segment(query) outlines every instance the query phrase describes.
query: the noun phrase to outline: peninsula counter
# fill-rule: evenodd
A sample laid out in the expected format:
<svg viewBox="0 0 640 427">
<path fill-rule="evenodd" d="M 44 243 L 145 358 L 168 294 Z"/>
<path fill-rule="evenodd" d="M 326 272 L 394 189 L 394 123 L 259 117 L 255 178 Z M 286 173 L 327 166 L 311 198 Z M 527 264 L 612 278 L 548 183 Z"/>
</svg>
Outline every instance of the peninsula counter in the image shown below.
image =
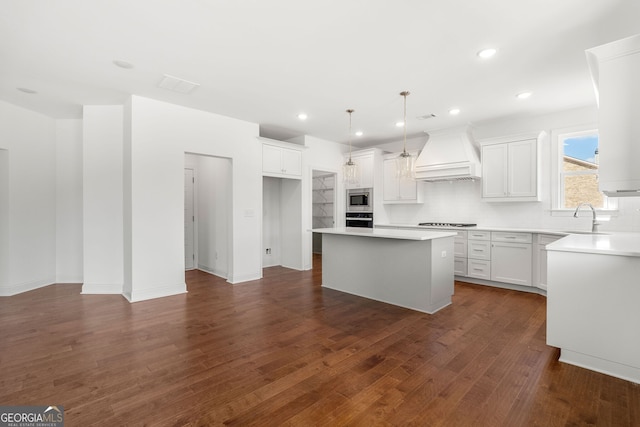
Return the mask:
<svg viewBox="0 0 640 427">
<path fill-rule="evenodd" d="M 451 299 L 454 289 L 453 240 L 456 233 L 449 231 L 379 229 L 341 227 L 316 229 L 310 231 L 322 234 L 323 243 L 322 264 L 322 286 L 328 288 L 431 314 L 451 304 Z"/>
</svg>

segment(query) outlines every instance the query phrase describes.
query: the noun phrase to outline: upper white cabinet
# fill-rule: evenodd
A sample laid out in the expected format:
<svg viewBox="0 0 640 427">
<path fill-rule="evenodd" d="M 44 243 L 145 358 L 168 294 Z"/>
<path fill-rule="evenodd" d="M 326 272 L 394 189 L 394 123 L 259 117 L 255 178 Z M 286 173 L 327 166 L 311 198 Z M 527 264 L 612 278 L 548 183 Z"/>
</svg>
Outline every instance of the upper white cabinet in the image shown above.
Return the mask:
<svg viewBox="0 0 640 427">
<path fill-rule="evenodd" d="M 374 188 L 374 176 L 375 160 L 373 151 L 368 151 L 364 152 L 353 153 L 351 157 L 353 162 L 358 166 L 358 176 L 356 182 L 350 183 L 345 183 L 346 189 L 365 188 Z M 345 163 L 348 159 L 348 154 L 345 158 Z"/>
<path fill-rule="evenodd" d="M 397 155 L 393 155 L 385 158 L 383 162 L 383 199 L 384 203 L 389 204 L 393 203 L 398 204 L 403 203 L 407 204 L 414 203 L 423 203 L 423 192 L 422 183 L 413 179 L 401 178 L 397 176 L 397 163 L 396 159 Z"/>
<path fill-rule="evenodd" d="M 301 179 L 302 171 L 302 151 L 298 149 L 263 143 L 263 175 L 268 176 Z"/>
<path fill-rule="evenodd" d="M 640 111 L 640 46 L 640 34 L 587 50 L 586 52 L 599 104 L 598 120 L 599 142 L 599 177 L 598 182 L 600 190 L 609 196 L 640 196 L 640 169 L 637 162 L 640 157 L 640 145 L 637 141 L 640 137 L 640 122 L 638 118 Z"/>
<path fill-rule="evenodd" d="M 541 199 L 539 179 L 539 151 L 543 132 L 538 135 L 522 135 L 513 137 L 499 138 L 480 141 L 482 149 L 482 195 L 485 201 L 537 201 Z"/>
</svg>

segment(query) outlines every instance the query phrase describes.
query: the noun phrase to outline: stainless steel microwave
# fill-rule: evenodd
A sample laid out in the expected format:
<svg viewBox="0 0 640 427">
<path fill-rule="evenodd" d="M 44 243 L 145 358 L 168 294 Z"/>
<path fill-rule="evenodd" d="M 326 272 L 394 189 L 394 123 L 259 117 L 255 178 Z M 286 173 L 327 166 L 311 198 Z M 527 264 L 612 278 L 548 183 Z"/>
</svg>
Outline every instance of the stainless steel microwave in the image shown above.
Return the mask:
<svg viewBox="0 0 640 427">
<path fill-rule="evenodd" d="M 347 207 L 347 212 L 370 212 L 373 210 L 372 189 L 369 188 L 365 189 L 353 189 L 347 190 L 347 199 L 346 203 Z"/>
</svg>

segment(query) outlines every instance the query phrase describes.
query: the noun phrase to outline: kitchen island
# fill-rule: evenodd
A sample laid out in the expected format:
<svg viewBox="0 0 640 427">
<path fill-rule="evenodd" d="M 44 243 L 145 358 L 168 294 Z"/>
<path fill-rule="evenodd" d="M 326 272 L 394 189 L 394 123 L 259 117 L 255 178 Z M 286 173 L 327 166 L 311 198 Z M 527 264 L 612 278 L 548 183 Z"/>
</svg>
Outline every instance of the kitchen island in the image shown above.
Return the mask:
<svg viewBox="0 0 640 427">
<path fill-rule="evenodd" d="M 431 314 L 451 304 L 451 297 L 454 291 L 453 252 L 453 239 L 456 233 L 448 231 L 414 230 L 398 230 L 344 227 L 316 229 L 310 231 L 322 234 L 323 243 L 322 266 L 322 286 L 328 288 L 396 305 Z"/>
<path fill-rule="evenodd" d="M 640 384 L 640 311 L 638 307 L 640 299 L 640 233 L 613 233 L 609 234 L 571 235 L 546 246 L 548 259 L 547 324 L 547 344 L 561 348 L 560 361 L 628 380 Z"/>
</svg>

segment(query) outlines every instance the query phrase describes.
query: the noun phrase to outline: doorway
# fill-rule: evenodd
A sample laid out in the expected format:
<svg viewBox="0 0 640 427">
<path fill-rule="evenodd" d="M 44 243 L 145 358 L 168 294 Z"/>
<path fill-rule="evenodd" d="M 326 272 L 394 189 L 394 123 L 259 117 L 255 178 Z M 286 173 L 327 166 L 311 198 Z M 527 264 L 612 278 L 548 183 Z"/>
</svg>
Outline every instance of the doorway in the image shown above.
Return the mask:
<svg viewBox="0 0 640 427">
<path fill-rule="evenodd" d="M 195 269 L 195 218 L 194 195 L 194 185 L 195 181 L 194 174 L 194 170 L 189 168 L 184 168 L 184 228 L 185 250 L 185 270 L 191 270 Z"/>
<path fill-rule="evenodd" d="M 336 191 L 336 173 L 319 170 L 313 170 L 312 175 L 312 228 L 331 228 L 335 227 Z M 322 235 L 317 233 L 312 233 L 312 252 L 314 255 L 322 253 Z"/>
<path fill-rule="evenodd" d="M 184 209 L 185 247 L 185 270 L 195 269 L 228 279 L 231 273 L 231 259 L 232 229 L 231 225 L 232 211 L 231 195 L 232 189 L 232 159 L 191 153 L 185 153 L 184 171 L 185 177 L 185 205 Z"/>
</svg>

